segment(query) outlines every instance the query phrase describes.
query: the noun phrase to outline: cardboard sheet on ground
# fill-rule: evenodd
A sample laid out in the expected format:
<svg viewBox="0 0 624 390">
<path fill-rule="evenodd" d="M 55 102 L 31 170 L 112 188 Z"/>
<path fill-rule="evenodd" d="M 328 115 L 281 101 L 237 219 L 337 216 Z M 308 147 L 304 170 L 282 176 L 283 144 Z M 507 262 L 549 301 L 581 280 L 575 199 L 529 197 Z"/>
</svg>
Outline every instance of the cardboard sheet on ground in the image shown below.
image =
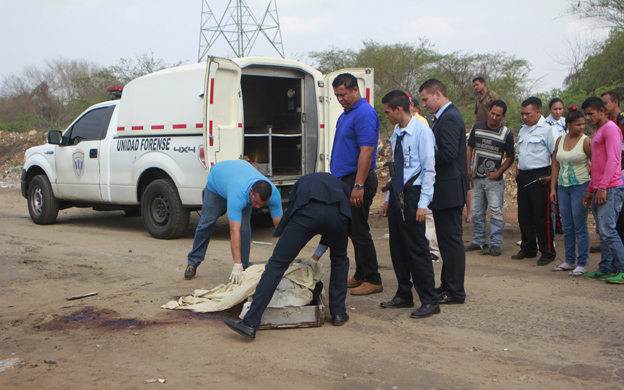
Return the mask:
<svg viewBox="0 0 624 390">
<path fill-rule="evenodd" d="M 202 289 L 194 290 L 193 295 L 180 297 L 177 301 L 171 301 L 161 307 L 165 309 L 180 309 L 203 313 L 220 311 L 228 309 L 244 301 L 254 294 L 257 285 L 266 265 L 261 265 L 251 265 L 245 270 L 240 284 L 222 284 L 210 290 Z M 322 265 L 319 261 L 316 274 L 309 265 L 301 263 L 302 259 L 296 259 L 288 268 L 278 286 L 268 307 L 304 306 L 312 301 L 312 291 L 317 281 L 321 280 L 324 272 Z"/>
</svg>

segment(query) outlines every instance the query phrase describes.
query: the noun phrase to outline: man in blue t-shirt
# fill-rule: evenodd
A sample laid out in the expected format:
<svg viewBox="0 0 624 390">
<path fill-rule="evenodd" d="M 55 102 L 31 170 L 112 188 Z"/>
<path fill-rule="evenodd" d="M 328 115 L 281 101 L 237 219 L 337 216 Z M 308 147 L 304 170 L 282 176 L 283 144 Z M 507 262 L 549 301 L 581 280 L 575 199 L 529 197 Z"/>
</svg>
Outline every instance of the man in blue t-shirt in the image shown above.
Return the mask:
<svg viewBox="0 0 624 390">
<path fill-rule="evenodd" d="M 230 279 L 235 283 L 240 282 L 242 272 L 249 264 L 249 260 L 251 233 L 250 221 L 252 208 L 259 209 L 267 205 L 276 227 L 282 216 L 281 196 L 276 187 L 248 162 L 241 160 L 232 160 L 218 163 L 211 167 L 205 190 L 201 216 L 196 231 L 192 249 L 188 255 L 188 264 L 184 275 L 187 280 L 195 276 L 197 268 L 204 259 L 210 239 L 213 228 L 218 218 L 228 212 L 230 231 L 231 250 L 234 264 Z"/>
<path fill-rule="evenodd" d="M 336 77 L 332 83 L 335 96 L 344 109 L 337 122 L 331 157 L 330 168 L 332 174 L 346 183 L 352 188 L 350 200 L 352 208 L 352 231 L 350 236 L 355 250 L 356 271 L 353 277 L 349 279 L 347 284 L 349 288 L 353 288 L 351 295 L 364 295 L 382 292 L 383 288 L 379 272 L 375 248 L 370 232 L 368 221 L 369 210 L 378 187 L 378 180 L 375 172 L 376 164 L 376 154 L 379 135 L 379 118 L 373 107 L 365 99 L 361 97 L 356 78 L 347 72 Z"/>
</svg>

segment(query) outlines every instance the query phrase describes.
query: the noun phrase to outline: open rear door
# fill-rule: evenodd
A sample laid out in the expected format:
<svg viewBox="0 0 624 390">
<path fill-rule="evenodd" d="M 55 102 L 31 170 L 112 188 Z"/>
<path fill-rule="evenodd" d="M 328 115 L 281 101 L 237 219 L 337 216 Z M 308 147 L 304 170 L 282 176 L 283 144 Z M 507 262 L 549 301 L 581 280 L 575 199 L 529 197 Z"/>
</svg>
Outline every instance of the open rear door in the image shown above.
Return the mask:
<svg viewBox="0 0 624 390">
<path fill-rule="evenodd" d="M 212 57 L 208 59 L 205 90 L 204 121 L 204 142 L 206 154 L 206 162 L 207 170 L 217 162 L 222 161 L 242 158 L 243 137 L 242 108 L 242 102 L 240 82 L 241 78 L 241 68 L 235 63 L 226 59 Z"/>
<path fill-rule="evenodd" d="M 331 73 L 326 76 L 324 81 L 325 97 L 323 105 L 325 132 L 323 149 L 327 152 L 324 161 L 324 171 L 330 172 L 330 161 L 337 120 L 344 110 L 335 97 L 333 91 L 332 83 L 337 76 L 343 73 L 349 73 L 355 76 L 358 81 L 358 86 L 361 96 L 366 99 L 372 105 L 374 105 L 374 70 L 370 68 L 365 69 L 342 69 Z"/>
</svg>

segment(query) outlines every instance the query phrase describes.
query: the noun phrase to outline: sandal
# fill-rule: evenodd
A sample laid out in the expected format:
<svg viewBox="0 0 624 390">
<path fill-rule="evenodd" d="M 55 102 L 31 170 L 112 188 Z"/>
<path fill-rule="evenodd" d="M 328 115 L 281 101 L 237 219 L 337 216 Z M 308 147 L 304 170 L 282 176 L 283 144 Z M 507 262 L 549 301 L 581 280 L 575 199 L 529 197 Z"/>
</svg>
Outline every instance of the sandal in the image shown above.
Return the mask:
<svg viewBox="0 0 624 390">
<path fill-rule="evenodd" d="M 557 271 L 569 271 L 574 269 L 575 268 L 571 265 L 567 263 L 563 263 L 559 265 L 550 270 L 554 272 Z"/>
<path fill-rule="evenodd" d="M 584 267 L 576 267 L 574 270 L 569 273 L 569 276 L 574 276 L 576 277 L 581 276 L 587 272 L 587 269 Z"/>
</svg>

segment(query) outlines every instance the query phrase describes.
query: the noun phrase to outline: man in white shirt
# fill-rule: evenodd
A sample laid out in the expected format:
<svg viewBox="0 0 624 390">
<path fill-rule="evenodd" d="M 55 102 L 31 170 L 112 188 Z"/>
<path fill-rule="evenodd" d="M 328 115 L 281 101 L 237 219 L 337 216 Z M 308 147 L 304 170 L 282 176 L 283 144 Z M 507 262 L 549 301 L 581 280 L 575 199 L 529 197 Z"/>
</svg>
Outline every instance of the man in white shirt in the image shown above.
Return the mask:
<svg viewBox="0 0 624 390">
<path fill-rule="evenodd" d="M 516 177 L 518 188 L 518 218 L 522 237 L 521 250 L 511 258 L 517 260 L 536 257 L 538 250 L 537 239 L 541 256 L 536 265 L 542 266 L 547 265 L 555 259 L 556 253 L 554 246 L 554 228 L 550 213 L 551 205 L 550 201 L 551 157 L 554 151 L 557 137 L 556 129 L 546 123 L 545 119 L 541 116 L 542 104 L 541 100 L 535 97 L 530 97 L 521 103 L 521 113 L 524 124 L 519 131 L 516 151 L 518 158 Z"/>
</svg>

